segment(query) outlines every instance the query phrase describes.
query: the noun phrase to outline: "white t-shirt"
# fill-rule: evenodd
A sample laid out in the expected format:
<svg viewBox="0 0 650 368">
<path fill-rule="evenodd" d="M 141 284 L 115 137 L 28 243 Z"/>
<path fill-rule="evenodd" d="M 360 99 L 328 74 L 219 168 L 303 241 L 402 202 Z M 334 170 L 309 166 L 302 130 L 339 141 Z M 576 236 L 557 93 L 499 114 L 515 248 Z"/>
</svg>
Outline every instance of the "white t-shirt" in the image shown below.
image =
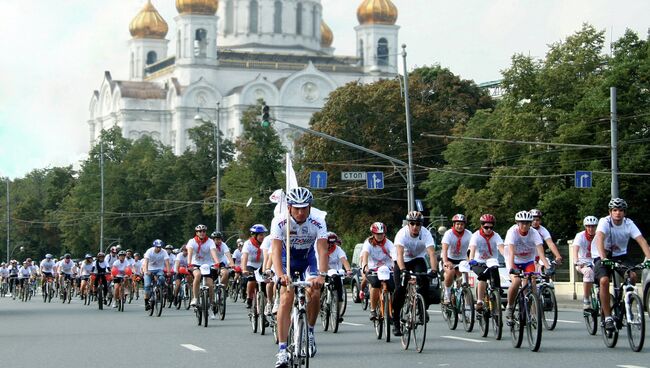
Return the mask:
<svg viewBox="0 0 650 368">
<path fill-rule="evenodd" d="M 143 261 L 144 260 L 140 259 L 136 261 L 135 258 L 133 264 L 134 269 L 134 273 L 137 275 L 142 275 L 142 265 Z"/>
<path fill-rule="evenodd" d="M 148 266 L 146 271 L 151 272 L 149 271 L 154 271 L 163 270 L 165 266 L 165 261 L 170 259 L 166 251 L 162 249 L 158 253 L 154 252 L 156 247 L 151 247 L 146 251 L 143 258 L 148 260 Z"/>
<path fill-rule="evenodd" d="M 58 271 L 59 273 L 63 273 L 69 275 L 73 273 L 73 268 L 75 267 L 75 263 L 71 260 L 70 259 L 67 263 L 65 259 L 61 261 L 60 261 L 58 265 Z"/>
<path fill-rule="evenodd" d="M 31 267 L 29 265 L 28 267 L 20 266 L 18 270 L 18 278 L 29 278 L 32 273 Z"/>
<path fill-rule="evenodd" d="M 113 267 L 117 268 L 118 272 L 118 276 L 125 276 L 126 272 L 126 270 L 130 265 L 130 264 L 125 258 L 124 262 L 122 262 L 118 259 L 119 260 L 114 261 L 112 265 L 112 267 Z"/>
<path fill-rule="evenodd" d="M 272 255 L 272 246 L 271 237 L 267 236 L 266 236 L 263 241 L 260 247 L 264 252 L 264 250 L 268 251 L 269 256 L 271 253 Z"/>
<path fill-rule="evenodd" d="M 172 269 L 173 270 L 176 258 L 176 255 L 172 253 L 168 253 L 170 266 Z"/>
<path fill-rule="evenodd" d="M 367 238 L 364 242 L 362 247 L 361 254 L 368 253 L 368 269 L 375 269 L 382 266 L 388 266 L 392 270 L 394 265 L 393 258 L 392 254 L 394 254 L 395 248 L 394 244 L 390 240 L 386 239 L 384 246 L 385 251 L 379 246 L 373 246 Z"/>
<path fill-rule="evenodd" d="M 467 259 L 467 252 L 472 234 L 469 230 L 465 229 L 463 234 L 460 240 L 460 246 L 458 246 L 458 237 L 454 234 L 453 229 L 448 229 L 443 236 L 441 243 L 448 245 L 447 252 L 447 258 L 455 260 L 463 260 Z"/>
<path fill-rule="evenodd" d="M 394 240 L 395 247 L 401 244 L 404 248 L 404 262 L 408 262 L 417 258 L 425 258 L 427 254 L 426 248 L 434 247 L 435 243 L 431 234 L 425 227 L 421 227 L 418 237 L 411 237 L 408 226 L 408 225 L 399 230 Z"/>
<path fill-rule="evenodd" d="M 537 231 L 531 227 L 526 236 L 522 236 L 519 232 L 517 223 L 507 230 L 505 242 L 510 252 L 514 251 L 514 262 L 517 264 L 524 264 L 535 260 L 537 253 L 536 247 L 543 244 L 543 240 Z M 512 268 L 512 265 L 508 266 Z"/>
<path fill-rule="evenodd" d="M 530 227 L 536 230 L 539 234 L 543 241 L 546 241 L 552 238 L 550 233 L 544 226 L 540 225 L 538 228 Z"/>
<path fill-rule="evenodd" d="M 620 256 L 627 254 L 627 247 L 630 239 L 634 239 L 642 235 L 638 228 L 631 219 L 623 218 L 622 224 L 617 226 L 611 219 L 610 215 L 599 220 L 596 231 L 604 234 L 605 251 L 611 251 L 613 257 Z M 596 242 L 592 242 L 591 252 L 595 259 L 601 256 L 597 248 Z"/>
<path fill-rule="evenodd" d="M 174 272 L 178 273 L 180 267 L 186 267 L 187 269 L 188 263 L 187 255 L 186 257 L 183 253 L 179 253 L 176 257 L 174 265 Z"/>
<path fill-rule="evenodd" d="M 80 266 L 81 272 L 80 271 L 81 276 L 90 276 L 93 270 L 94 264 L 94 263 L 92 260 L 89 264 L 85 261 L 83 261 Z"/>
<path fill-rule="evenodd" d="M 215 244 L 215 247 L 217 251 L 217 256 L 220 262 L 226 264 L 224 265 L 229 265 L 229 261 L 226 255 L 230 253 L 230 252 L 229 248 L 226 243 L 222 241 L 219 246 Z"/>
<path fill-rule="evenodd" d="M 328 265 L 328 269 L 340 270 L 343 269 L 341 258 L 347 259 L 347 257 L 345 253 L 341 247 L 337 245 L 334 251 L 330 254 L 329 253 Z M 320 268 L 318 258 L 317 256 L 317 264 L 320 270 Z"/>
<path fill-rule="evenodd" d="M 240 249 L 239 248 L 235 250 L 232 256 L 233 258 L 234 263 L 236 266 L 240 266 L 241 262 L 242 253 Z"/>
<path fill-rule="evenodd" d="M 592 241 L 587 240 L 586 235 L 586 230 L 576 234 L 572 244 L 573 247 L 578 247 L 578 263 L 583 264 L 593 264 L 592 249 Z"/>
<path fill-rule="evenodd" d="M 42 272 L 45 272 L 52 273 L 55 266 L 56 265 L 54 261 L 50 259 L 49 261 L 46 259 L 45 259 L 41 261 L 40 266 L 42 268 Z"/>
<path fill-rule="evenodd" d="M 261 248 L 261 243 L 259 248 L 253 245 L 253 244 L 249 238 L 244 244 L 242 252 L 244 254 L 248 254 L 246 267 L 260 268 L 263 262 L 263 252 Z"/>
<path fill-rule="evenodd" d="M 469 245 L 469 249 L 475 249 L 474 258 L 477 262 L 481 263 L 485 263 L 489 259 L 498 259 L 498 246 L 504 244 L 502 239 L 499 234 L 493 231 L 492 236 L 489 241 L 489 248 L 488 243 L 484 237 L 480 233 L 479 229 L 472 234 Z"/>
<path fill-rule="evenodd" d="M 5 267 L 0 267 L 0 277 L 8 277 L 9 275 L 9 269 Z"/>
<path fill-rule="evenodd" d="M 194 237 L 187 242 L 186 248 L 193 248 L 191 264 L 199 266 L 205 264 L 212 266 L 214 262 L 211 255 L 211 250 L 216 249 L 216 246 L 213 240 L 209 238 L 203 243 L 199 246 Z"/>
</svg>

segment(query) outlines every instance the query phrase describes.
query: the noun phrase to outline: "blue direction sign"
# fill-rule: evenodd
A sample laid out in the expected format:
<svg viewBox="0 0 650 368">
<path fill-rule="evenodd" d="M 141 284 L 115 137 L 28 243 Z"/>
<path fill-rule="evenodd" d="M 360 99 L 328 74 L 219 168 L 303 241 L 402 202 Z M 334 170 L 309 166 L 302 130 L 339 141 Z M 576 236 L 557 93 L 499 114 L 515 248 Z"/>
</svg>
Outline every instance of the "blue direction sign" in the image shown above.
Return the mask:
<svg viewBox="0 0 650 368">
<path fill-rule="evenodd" d="M 423 212 L 424 211 L 424 207 L 422 202 L 423 201 L 419 199 L 415 199 L 415 202 L 417 211 Z"/>
<path fill-rule="evenodd" d="M 323 171 L 312 171 L 310 174 L 310 187 L 314 189 L 325 189 L 327 186 L 327 172 Z"/>
<path fill-rule="evenodd" d="M 366 172 L 367 189 L 384 189 L 384 179 L 383 172 Z"/>
<path fill-rule="evenodd" d="M 590 171 L 576 171 L 575 174 L 575 187 L 578 188 L 592 188 L 592 172 Z"/>
</svg>

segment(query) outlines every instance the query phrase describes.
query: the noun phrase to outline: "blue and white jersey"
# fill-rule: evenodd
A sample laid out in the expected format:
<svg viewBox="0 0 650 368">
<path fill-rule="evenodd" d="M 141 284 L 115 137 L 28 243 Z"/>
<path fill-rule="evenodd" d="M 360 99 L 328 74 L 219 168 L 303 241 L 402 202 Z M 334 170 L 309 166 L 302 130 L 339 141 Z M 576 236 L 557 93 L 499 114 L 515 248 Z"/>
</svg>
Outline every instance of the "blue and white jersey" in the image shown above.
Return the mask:
<svg viewBox="0 0 650 368">
<path fill-rule="evenodd" d="M 305 221 L 301 224 L 296 223 L 294 219 L 290 217 L 290 234 L 291 260 L 292 266 L 296 263 L 303 263 L 316 260 L 316 253 L 314 245 L 318 239 L 327 239 L 327 228 L 324 219 L 313 217 L 310 214 Z M 283 244 L 282 259 L 283 265 L 286 265 L 286 232 L 287 220 L 285 216 L 273 218 L 269 237 L 273 240 L 280 240 Z"/>
</svg>

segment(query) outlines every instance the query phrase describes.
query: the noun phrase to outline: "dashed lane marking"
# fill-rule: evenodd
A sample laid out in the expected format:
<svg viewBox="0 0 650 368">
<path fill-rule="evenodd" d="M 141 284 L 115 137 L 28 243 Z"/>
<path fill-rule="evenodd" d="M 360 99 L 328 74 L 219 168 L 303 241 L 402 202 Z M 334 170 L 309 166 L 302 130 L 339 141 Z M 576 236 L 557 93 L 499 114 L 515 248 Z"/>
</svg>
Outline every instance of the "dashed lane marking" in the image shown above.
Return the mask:
<svg viewBox="0 0 650 368">
<path fill-rule="evenodd" d="M 206 352 L 206 350 L 202 348 L 195 345 L 189 344 L 181 344 L 181 346 L 189 350 L 197 352 Z"/>
</svg>

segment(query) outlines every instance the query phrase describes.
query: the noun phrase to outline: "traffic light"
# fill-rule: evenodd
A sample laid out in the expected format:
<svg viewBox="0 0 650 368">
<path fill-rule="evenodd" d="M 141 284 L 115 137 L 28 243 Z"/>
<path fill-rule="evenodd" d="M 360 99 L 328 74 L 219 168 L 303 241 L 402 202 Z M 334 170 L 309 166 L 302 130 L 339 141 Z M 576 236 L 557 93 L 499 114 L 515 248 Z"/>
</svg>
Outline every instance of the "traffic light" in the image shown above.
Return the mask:
<svg viewBox="0 0 650 368">
<path fill-rule="evenodd" d="M 270 107 L 265 104 L 262 109 L 262 119 L 261 126 L 266 128 L 270 126 Z"/>
</svg>

